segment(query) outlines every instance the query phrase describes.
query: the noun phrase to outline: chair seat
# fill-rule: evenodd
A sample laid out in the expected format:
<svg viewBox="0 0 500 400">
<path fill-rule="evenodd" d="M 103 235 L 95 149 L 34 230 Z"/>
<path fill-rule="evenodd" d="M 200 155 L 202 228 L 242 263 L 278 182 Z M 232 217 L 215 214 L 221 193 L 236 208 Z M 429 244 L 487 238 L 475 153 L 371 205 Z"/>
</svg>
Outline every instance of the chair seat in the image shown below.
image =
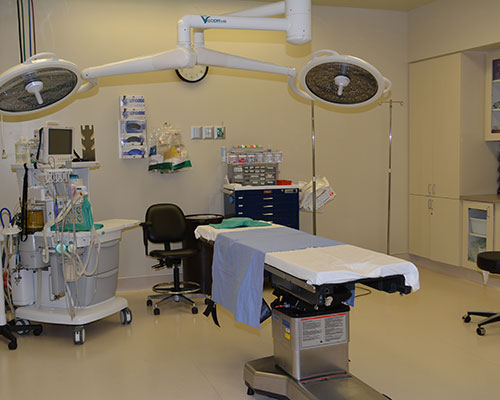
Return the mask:
<svg viewBox="0 0 500 400">
<path fill-rule="evenodd" d="M 197 253 L 196 249 L 187 248 L 185 249 L 159 250 L 154 250 L 149 253 L 150 256 L 159 259 L 168 259 L 168 260 L 185 258 L 193 256 Z"/>
<path fill-rule="evenodd" d="M 488 271 L 492 273 L 500 274 L 500 251 L 489 251 L 487 252 L 482 252 L 477 255 L 477 266 L 482 270 Z"/>
</svg>

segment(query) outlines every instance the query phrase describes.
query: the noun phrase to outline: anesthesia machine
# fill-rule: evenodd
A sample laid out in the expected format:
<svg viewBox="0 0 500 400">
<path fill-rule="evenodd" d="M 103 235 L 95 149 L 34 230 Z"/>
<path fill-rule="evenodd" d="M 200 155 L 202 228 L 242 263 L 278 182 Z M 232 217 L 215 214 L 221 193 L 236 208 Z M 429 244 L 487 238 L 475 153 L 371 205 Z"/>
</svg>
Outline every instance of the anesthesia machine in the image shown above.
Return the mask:
<svg viewBox="0 0 500 400">
<path fill-rule="evenodd" d="M 12 170 L 17 174 L 19 189 L 22 196 L 18 239 L 14 241 L 17 255 L 7 268 L 12 295 L 10 301 L 15 308 L 16 323 L 28 325 L 28 320 L 74 326 L 74 344 L 83 344 L 85 340 L 84 325 L 119 312 L 122 324 L 129 324 L 133 318 L 126 299 L 115 296 L 119 262 L 119 243 L 123 229 L 138 225 L 139 221 L 115 219 L 94 223 L 89 199 L 89 170 L 99 167 L 97 162 L 72 162 L 73 144 L 73 132 L 71 128 L 45 127 L 36 132 L 35 144 L 25 158 L 31 162 L 12 165 Z"/>
</svg>

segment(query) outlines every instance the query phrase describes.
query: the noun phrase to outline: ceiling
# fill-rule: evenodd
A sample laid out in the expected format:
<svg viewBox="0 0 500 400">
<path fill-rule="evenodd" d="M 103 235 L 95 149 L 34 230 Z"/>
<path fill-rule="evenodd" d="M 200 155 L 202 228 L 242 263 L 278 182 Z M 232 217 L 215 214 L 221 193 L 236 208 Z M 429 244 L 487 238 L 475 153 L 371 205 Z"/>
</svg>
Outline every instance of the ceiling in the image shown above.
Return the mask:
<svg viewBox="0 0 500 400">
<path fill-rule="evenodd" d="M 438 0 L 312 0 L 312 5 L 326 5 L 342 7 L 361 8 L 381 9 L 403 11 L 409 11 L 430 3 L 437 1 Z M 266 1 L 274 2 L 277 0 L 263 0 Z"/>
</svg>

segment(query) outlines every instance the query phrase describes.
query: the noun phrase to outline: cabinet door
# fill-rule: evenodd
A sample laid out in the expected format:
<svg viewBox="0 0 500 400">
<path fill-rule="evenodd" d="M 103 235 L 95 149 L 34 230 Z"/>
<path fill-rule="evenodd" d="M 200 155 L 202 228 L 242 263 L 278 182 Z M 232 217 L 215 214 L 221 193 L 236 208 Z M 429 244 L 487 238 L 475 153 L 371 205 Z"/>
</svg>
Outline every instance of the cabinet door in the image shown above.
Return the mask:
<svg viewBox="0 0 500 400">
<path fill-rule="evenodd" d="M 460 201 L 455 199 L 435 198 L 431 198 L 431 208 L 430 227 L 429 231 L 430 235 L 430 254 L 429 258 L 435 261 L 453 265 L 460 265 L 461 254 L 460 250 L 461 246 L 461 224 Z"/>
<path fill-rule="evenodd" d="M 500 52 L 496 51 L 488 54 L 486 58 L 485 101 L 485 140 L 490 141 L 495 141 L 500 140 L 500 58 Z"/>
<path fill-rule="evenodd" d="M 410 97 L 409 106 L 410 112 L 409 116 L 410 130 L 410 151 L 409 155 L 410 171 L 410 194 L 425 195 L 431 195 L 432 175 L 432 136 L 433 130 L 432 126 L 433 98 L 431 94 L 433 90 L 431 77 L 433 73 L 433 65 L 427 61 L 414 63 L 410 65 L 409 95 Z"/>
<path fill-rule="evenodd" d="M 460 194 L 460 145 L 461 95 L 460 91 L 462 58 L 461 53 L 448 56 L 440 57 L 429 61 L 432 68 L 431 80 L 432 84 L 432 161 L 432 179 L 431 194 L 435 196 L 458 199 Z"/>
<path fill-rule="evenodd" d="M 409 195 L 409 252 L 412 254 L 427 258 L 430 258 L 430 238 L 429 234 L 430 224 L 430 206 L 431 198 L 427 196 L 413 195 Z"/>
<path fill-rule="evenodd" d="M 492 203 L 473 202 L 463 201 L 463 226 L 462 259 L 462 265 L 468 268 L 476 269 L 477 254 L 484 251 L 489 251 L 493 250 L 493 243 L 494 217 L 493 213 L 494 207 Z"/>
<path fill-rule="evenodd" d="M 461 104 L 460 97 L 462 54 L 457 54 L 410 64 L 410 194 L 431 195 L 458 199 L 460 192 L 460 136 Z"/>
</svg>

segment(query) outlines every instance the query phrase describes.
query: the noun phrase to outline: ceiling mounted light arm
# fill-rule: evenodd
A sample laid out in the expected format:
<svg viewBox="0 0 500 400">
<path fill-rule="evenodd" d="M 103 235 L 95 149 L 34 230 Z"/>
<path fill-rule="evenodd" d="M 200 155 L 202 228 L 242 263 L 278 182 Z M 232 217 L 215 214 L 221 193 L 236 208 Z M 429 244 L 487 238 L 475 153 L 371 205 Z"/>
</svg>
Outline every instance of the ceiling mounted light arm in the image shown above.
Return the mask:
<svg viewBox="0 0 500 400">
<path fill-rule="evenodd" d="M 200 47 L 196 49 L 197 57 L 197 64 L 228 68 L 233 69 L 245 70 L 278 74 L 288 76 L 296 76 L 297 72 L 294 68 L 247 58 L 238 56 Z"/>
<path fill-rule="evenodd" d="M 250 9 L 229 13 L 224 15 L 232 16 L 249 17 L 270 17 L 285 14 L 286 8 L 286 1 L 280 1 L 274 3 L 268 4 Z"/>
<path fill-rule="evenodd" d="M 221 15 L 187 15 L 178 21 L 178 47 L 191 47 L 191 29 L 238 29 L 253 30 L 282 31 L 286 32 L 287 42 L 293 44 L 298 45 L 308 43 L 311 39 L 311 0 L 286 0 L 286 1 L 259 7 L 244 11 Z M 285 13 L 285 18 L 269 18 Z"/>
<path fill-rule="evenodd" d="M 101 66 L 88 68 L 82 71 L 82 77 L 87 80 L 101 77 L 126 74 L 158 71 L 193 67 L 196 63 L 196 53 L 190 48 L 179 47 L 175 49 L 149 56 L 135 58 L 118 62 L 107 64 Z"/>
</svg>

